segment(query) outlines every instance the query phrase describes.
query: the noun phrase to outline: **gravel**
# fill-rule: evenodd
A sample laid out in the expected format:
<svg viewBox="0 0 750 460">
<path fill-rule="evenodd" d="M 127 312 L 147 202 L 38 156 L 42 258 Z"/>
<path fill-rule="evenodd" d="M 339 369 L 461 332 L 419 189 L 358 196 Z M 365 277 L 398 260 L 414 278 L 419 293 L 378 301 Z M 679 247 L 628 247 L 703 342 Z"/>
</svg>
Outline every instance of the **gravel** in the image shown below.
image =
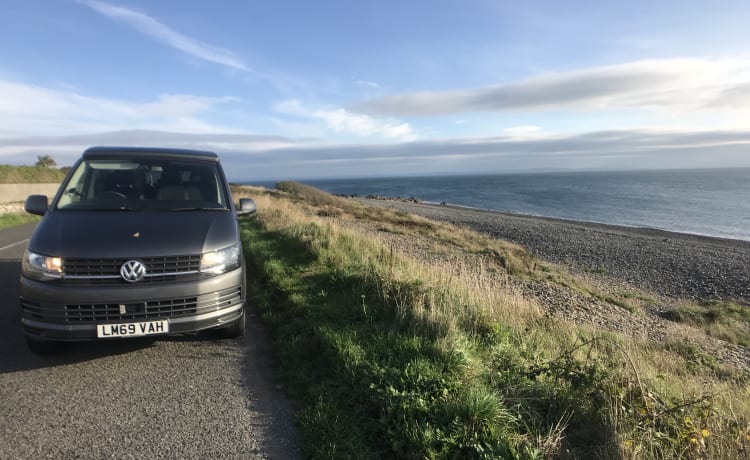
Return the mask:
<svg viewBox="0 0 750 460">
<path fill-rule="evenodd" d="M 246 341 L 212 341 L 196 337 L 99 345 L 89 344 L 71 347 L 62 354 L 47 358 L 36 358 L 20 352 L 28 369 L 2 373 L 0 440 L 3 458 L 302 458 L 295 441 L 293 412 L 273 385 L 258 374 L 254 346 Z"/>
<path fill-rule="evenodd" d="M 7 202 L 5 203 L 0 203 L 0 214 L 9 213 L 20 213 L 24 212 L 24 202 Z"/>
</svg>

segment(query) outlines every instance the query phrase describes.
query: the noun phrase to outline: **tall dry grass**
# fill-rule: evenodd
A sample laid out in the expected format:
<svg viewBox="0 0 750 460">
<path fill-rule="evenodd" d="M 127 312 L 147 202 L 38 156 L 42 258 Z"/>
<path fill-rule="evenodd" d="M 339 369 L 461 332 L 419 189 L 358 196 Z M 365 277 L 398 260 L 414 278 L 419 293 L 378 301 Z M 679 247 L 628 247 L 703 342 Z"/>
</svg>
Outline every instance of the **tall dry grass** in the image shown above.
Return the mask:
<svg viewBox="0 0 750 460">
<path fill-rule="evenodd" d="M 359 216 L 372 211 L 371 218 L 417 233 L 428 232 L 439 240 L 480 251 L 499 244 L 471 231 L 383 210 L 371 210 L 316 191 L 309 203 L 305 198 L 311 191 L 305 188 L 287 186 L 282 192 L 253 189 L 243 191 L 257 199 L 259 218 L 265 228 L 292 236 L 318 254 L 324 254 L 326 263 L 343 267 L 359 267 L 366 278 L 377 283 L 383 305 L 392 305 L 401 320 L 416 322 L 443 347 L 466 356 L 467 378 L 491 384 L 495 370 L 487 360 L 499 351 L 483 349 L 476 342 L 485 335 L 513 330 L 515 345 L 533 350 L 538 356 L 511 355 L 536 362 L 523 364 L 531 370 L 536 366 L 559 380 L 558 372 L 601 372 L 602 377 L 581 375 L 580 379 L 596 387 L 596 393 L 607 395 L 605 418 L 613 433 L 611 441 L 618 456 L 626 458 L 662 458 L 681 457 L 704 458 L 747 458 L 750 441 L 750 393 L 747 375 L 719 373 L 708 358 L 701 362 L 700 351 L 692 351 L 672 345 L 647 342 L 607 331 L 581 327 L 544 315 L 544 308 L 480 266 L 442 263 L 428 265 L 400 254 L 340 219 L 343 214 Z M 563 448 L 570 444 L 568 426 L 577 408 L 573 406 L 561 412 L 545 432 L 536 432 L 533 442 L 543 455 L 563 455 Z M 502 242 L 500 248 L 515 267 L 508 270 L 509 276 L 525 270 L 534 263 L 522 249 Z M 325 213 L 320 213 L 320 206 L 333 207 Z"/>
</svg>

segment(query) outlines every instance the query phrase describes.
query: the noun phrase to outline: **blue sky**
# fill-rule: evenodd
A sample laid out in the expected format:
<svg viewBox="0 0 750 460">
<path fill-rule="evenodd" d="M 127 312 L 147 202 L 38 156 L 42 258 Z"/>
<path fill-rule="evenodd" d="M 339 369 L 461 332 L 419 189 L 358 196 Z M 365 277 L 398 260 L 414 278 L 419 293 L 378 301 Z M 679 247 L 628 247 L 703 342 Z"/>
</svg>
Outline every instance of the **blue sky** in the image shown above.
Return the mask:
<svg viewBox="0 0 750 460">
<path fill-rule="evenodd" d="M 746 26 L 750 5 L 747 1 L 713 3 L 704 1 L 558 2 L 467 0 L 353 2 L 349 1 L 185 1 L 11 0 L 0 3 L 0 163 L 32 163 L 38 154 L 50 154 L 61 164 L 70 164 L 86 146 L 97 144 L 155 145 L 217 150 L 233 180 L 555 170 L 750 166 L 750 30 Z"/>
</svg>

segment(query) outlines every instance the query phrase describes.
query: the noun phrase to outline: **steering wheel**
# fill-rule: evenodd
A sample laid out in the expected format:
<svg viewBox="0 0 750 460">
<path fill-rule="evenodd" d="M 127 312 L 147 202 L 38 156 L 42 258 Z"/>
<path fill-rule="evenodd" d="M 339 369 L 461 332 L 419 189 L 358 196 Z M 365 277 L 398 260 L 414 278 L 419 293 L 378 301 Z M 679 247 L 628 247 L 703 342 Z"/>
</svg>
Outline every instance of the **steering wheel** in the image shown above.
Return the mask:
<svg viewBox="0 0 750 460">
<path fill-rule="evenodd" d="M 126 199 L 127 199 L 127 196 L 117 191 L 111 190 L 108 190 L 103 193 Z"/>
</svg>

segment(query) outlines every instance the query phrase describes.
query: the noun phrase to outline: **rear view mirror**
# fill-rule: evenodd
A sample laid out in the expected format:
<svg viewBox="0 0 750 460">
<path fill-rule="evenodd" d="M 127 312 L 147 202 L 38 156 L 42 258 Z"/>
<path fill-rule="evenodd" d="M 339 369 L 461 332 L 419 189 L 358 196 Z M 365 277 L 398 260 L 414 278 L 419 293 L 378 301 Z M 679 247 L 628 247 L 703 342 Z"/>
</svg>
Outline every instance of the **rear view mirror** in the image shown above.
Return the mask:
<svg viewBox="0 0 750 460">
<path fill-rule="evenodd" d="M 254 213 L 257 209 L 254 200 L 247 198 L 241 198 L 239 202 L 239 208 L 237 211 L 237 215 L 246 215 Z"/>
<path fill-rule="evenodd" d="M 25 211 L 31 214 L 39 215 L 41 216 L 45 214 L 48 208 L 48 197 L 45 195 L 29 195 L 26 200 L 24 207 Z"/>
</svg>

